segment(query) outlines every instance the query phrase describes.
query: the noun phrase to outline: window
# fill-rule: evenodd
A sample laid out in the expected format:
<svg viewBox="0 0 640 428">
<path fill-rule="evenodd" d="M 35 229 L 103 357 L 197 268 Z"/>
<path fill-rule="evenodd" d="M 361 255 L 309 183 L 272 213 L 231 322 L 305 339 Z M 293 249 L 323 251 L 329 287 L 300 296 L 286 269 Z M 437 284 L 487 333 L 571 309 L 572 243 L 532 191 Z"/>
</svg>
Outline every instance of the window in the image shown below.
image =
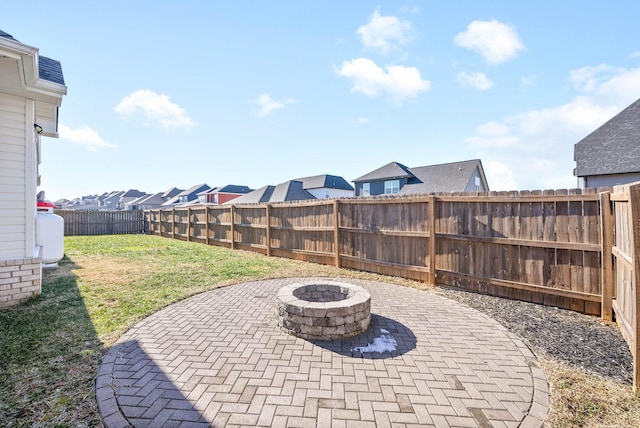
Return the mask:
<svg viewBox="0 0 640 428">
<path fill-rule="evenodd" d="M 479 177 L 476 176 L 475 179 L 475 183 L 476 191 L 480 191 L 480 186 L 481 182 Z"/>
<path fill-rule="evenodd" d="M 370 196 L 370 183 L 363 183 L 362 188 L 361 196 Z"/>
<path fill-rule="evenodd" d="M 399 192 L 399 180 L 391 180 L 389 181 L 385 181 L 384 186 L 385 187 L 384 192 L 386 194 L 394 194 Z"/>
</svg>

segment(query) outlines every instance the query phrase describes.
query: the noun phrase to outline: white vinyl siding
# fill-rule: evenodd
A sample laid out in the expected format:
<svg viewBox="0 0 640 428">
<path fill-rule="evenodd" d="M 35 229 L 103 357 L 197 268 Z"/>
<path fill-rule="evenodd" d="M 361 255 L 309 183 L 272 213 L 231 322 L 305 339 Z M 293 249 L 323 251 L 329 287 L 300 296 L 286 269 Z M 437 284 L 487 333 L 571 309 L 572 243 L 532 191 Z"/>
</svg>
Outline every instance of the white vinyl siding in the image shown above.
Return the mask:
<svg viewBox="0 0 640 428">
<path fill-rule="evenodd" d="M 0 205 L 2 209 L 0 213 L 0 259 L 10 259 L 27 257 L 32 255 L 32 248 L 28 251 L 28 241 L 33 234 L 27 227 L 27 216 L 33 210 L 27 210 L 27 189 L 28 183 L 32 182 L 27 175 L 34 169 L 27 164 L 31 156 L 27 153 L 27 145 L 24 140 L 27 133 L 25 128 L 27 112 L 26 106 L 33 103 L 24 99 L 6 95 L 0 93 Z"/>
<path fill-rule="evenodd" d="M 318 199 L 332 198 L 351 197 L 353 196 L 353 191 L 344 189 L 326 188 L 318 188 L 314 189 L 305 189 L 311 194 Z"/>
</svg>

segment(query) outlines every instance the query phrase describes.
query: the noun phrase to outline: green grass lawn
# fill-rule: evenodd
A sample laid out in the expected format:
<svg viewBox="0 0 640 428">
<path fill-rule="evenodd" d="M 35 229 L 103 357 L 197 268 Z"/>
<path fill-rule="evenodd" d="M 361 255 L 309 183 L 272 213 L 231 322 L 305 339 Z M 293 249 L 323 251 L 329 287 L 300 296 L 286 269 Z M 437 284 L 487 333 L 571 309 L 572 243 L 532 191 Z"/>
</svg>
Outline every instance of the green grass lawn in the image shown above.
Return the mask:
<svg viewBox="0 0 640 428">
<path fill-rule="evenodd" d="M 41 295 L 18 307 L 0 310 L 0 426 L 33 427 L 37 426 L 76 427 L 101 425 L 94 397 L 93 383 L 103 354 L 120 336 L 141 319 L 172 303 L 198 293 L 218 287 L 251 280 L 281 277 L 326 276 L 358 277 L 423 288 L 429 287 L 410 281 L 283 259 L 265 257 L 257 254 L 144 235 L 120 235 L 116 236 L 65 237 L 65 256 L 57 270 L 44 271 Z M 552 402 L 549 419 L 553 426 L 616 426 L 622 421 L 640 425 L 638 413 L 638 399 L 631 394 L 630 388 L 606 379 L 595 378 L 579 370 L 560 366 L 552 361 L 541 361 L 551 382 Z M 634 418 L 625 420 L 625 408 L 635 408 Z M 565 388 L 568 382 L 582 387 Z"/>
</svg>

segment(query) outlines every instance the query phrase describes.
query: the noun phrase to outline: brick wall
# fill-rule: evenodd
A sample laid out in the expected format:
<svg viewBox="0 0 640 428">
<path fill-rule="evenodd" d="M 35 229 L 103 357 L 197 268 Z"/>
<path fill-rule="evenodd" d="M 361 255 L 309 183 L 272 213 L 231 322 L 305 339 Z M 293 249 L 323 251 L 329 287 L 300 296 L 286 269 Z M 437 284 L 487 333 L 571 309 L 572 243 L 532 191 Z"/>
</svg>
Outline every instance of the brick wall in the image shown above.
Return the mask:
<svg viewBox="0 0 640 428">
<path fill-rule="evenodd" d="M 13 306 L 41 293 L 41 279 L 42 275 L 41 266 L 41 259 L 37 258 L 27 258 L 29 259 L 7 260 L 0 260 L 0 308 L 5 307 Z"/>
</svg>

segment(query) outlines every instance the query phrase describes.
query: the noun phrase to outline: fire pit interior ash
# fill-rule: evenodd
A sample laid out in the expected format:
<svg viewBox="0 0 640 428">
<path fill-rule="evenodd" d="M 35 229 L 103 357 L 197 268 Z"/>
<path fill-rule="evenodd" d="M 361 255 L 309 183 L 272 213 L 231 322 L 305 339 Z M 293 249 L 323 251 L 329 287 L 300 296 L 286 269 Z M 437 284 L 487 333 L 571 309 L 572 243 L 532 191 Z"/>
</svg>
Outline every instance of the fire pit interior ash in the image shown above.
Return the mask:
<svg viewBox="0 0 640 428">
<path fill-rule="evenodd" d="M 278 292 L 277 301 L 278 325 L 288 333 L 309 340 L 319 340 L 324 341 L 344 339 L 355 336 L 367 330 L 370 322 L 370 293 L 363 288 L 355 285 L 332 280 L 314 281 L 296 283 L 282 287 Z"/>
</svg>

